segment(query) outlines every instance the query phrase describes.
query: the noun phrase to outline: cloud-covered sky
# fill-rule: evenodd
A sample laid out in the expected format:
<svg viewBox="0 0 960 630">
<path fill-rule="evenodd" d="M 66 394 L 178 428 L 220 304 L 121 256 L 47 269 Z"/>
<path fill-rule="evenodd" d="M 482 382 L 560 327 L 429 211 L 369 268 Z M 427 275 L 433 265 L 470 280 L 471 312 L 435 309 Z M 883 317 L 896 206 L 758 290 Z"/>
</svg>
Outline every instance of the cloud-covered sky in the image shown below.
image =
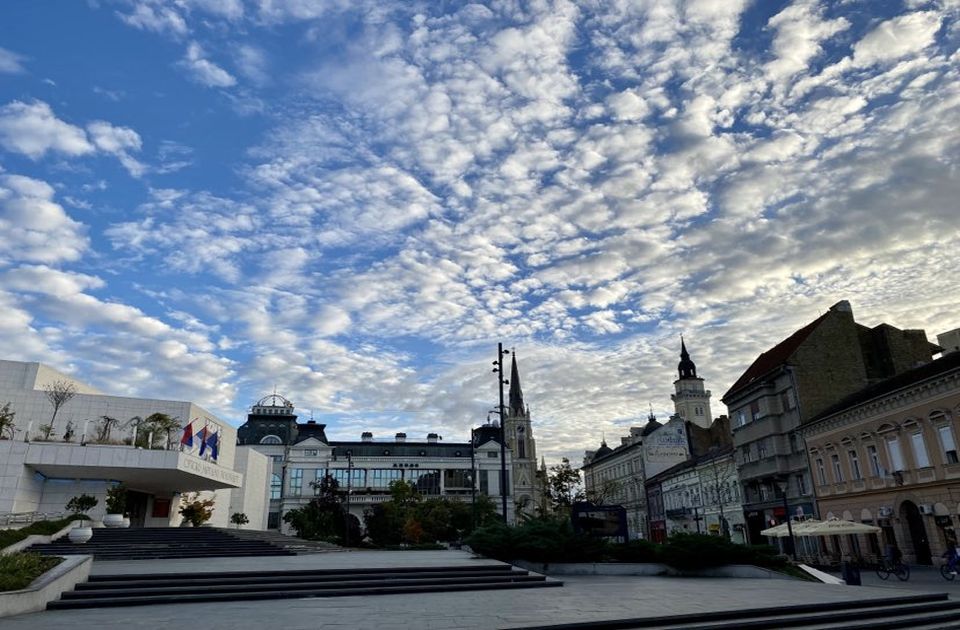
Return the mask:
<svg viewBox="0 0 960 630">
<path fill-rule="evenodd" d="M 931 337 L 959 326 L 960 224 L 960 3 L 956 0 L 844 1 L 642 0 L 449 3 L 373 0 L 95 0 L 61 3 L 55 12 L 32 0 L 9 0 L 0 9 L 0 341 L 3 358 L 45 361 L 112 393 L 194 400 L 239 425 L 249 405 L 275 388 L 340 438 L 435 432 L 459 440 L 496 405 L 496 342 L 516 348 L 540 450 L 551 460 L 573 457 L 643 421 L 650 407 L 668 414 L 681 332 L 714 395 L 713 414 L 725 412 L 718 398 L 756 355 L 843 298 L 851 302 L 859 322 L 925 329 Z"/>
</svg>

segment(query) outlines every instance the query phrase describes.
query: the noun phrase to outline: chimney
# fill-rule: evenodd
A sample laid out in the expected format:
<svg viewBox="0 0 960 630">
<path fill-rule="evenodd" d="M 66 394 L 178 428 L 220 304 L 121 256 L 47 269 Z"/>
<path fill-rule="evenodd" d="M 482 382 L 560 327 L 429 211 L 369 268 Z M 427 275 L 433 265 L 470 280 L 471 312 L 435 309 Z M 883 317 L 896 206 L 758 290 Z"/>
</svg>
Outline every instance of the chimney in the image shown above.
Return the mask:
<svg viewBox="0 0 960 630">
<path fill-rule="evenodd" d="M 401 432 L 396 434 L 395 438 L 397 443 L 404 443 L 406 439 L 406 433 Z"/>
<path fill-rule="evenodd" d="M 434 433 L 429 433 L 427 436 L 427 442 L 430 443 L 437 443 L 439 439 L 439 438 L 438 434 Z"/>
<path fill-rule="evenodd" d="M 372 432 L 363 432 L 361 436 L 362 443 L 363 442 L 372 442 L 373 440 L 373 436 Z"/>
</svg>

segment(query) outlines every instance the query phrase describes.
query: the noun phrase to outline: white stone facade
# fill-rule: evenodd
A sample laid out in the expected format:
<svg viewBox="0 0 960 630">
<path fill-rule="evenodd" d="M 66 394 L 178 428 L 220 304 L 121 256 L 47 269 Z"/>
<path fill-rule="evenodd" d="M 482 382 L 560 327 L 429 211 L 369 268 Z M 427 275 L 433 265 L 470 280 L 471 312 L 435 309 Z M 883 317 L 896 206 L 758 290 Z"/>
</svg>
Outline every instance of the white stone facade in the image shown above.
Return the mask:
<svg viewBox="0 0 960 630">
<path fill-rule="evenodd" d="M 236 463 L 236 429 L 192 402 L 110 396 L 42 364 L 0 360 L 0 407 L 8 403 L 16 416 L 12 439 L 0 439 L 0 514 L 31 512 L 60 513 L 70 498 L 83 493 L 95 495 L 99 503 L 89 514 L 96 519 L 104 514 L 106 489 L 122 481 L 128 489 L 132 517 L 139 526 L 178 525 L 180 494 L 199 490 L 216 499 L 211 525 L 227 526 L 230 514 L 232 494 L 256 496 L 257 489 L 231 490 L 243 487 L 244 465 L 258 463 L 265 469 L 266 461 L 246 457 Z M 154 436 L 154 449 L 132 447 L 133 427 L 123 425 L 135 416 L 144 418 L 154 413 L 164 413 L 184 424 L 192 420 L 197 429 L 206 424 L 219 432 L 219 458 L 200 457 L 196 447 L 190 452 L 179 451 L 180 431 L 168 436 Z M 59 409 L 49 439 L 44 439 L 40 427 L 50 423 L 54 410 L 43 389 L 56 381 L 70 382 L 77 393 Z M 104 415 L 121 421 L 104 444 L 95 444 L 96 425 Z M 68 422 L 74 433 L 69 442 L 64 439 Z M 265 474 L 253 479 L 265 489 Z M 262 503 L 254 508 L 262 513 Z"/>
</svg>

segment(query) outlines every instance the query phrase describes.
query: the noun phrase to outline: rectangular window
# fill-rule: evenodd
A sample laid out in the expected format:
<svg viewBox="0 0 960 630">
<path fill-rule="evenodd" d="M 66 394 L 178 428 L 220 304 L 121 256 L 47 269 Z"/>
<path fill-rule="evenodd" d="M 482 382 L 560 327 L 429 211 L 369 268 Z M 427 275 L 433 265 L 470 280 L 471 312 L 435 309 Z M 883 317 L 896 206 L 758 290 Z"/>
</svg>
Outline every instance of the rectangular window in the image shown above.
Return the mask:
<svg viewBox="0 0 960 630">
<path fill-rule="evenodd" d="M 750 449 L 749 445 L 745 445 L 741 447 L 741 456 L 744 463 L 750 462 Z"/>
<path fill-rule="evenodd" d="M 303 469 L 299 468 L 295 468 L 291 470 L 289 480 L 291 496 L 300 496 L 302 491 L 303 473 Z"/>
<path fill-rule="evenodd" d="M 305 449 L 303 453 L 304 457 L 316 457 L 318 454 L 318 450 L 316 449 Z"/>
<path fill-rule="evenodd" d="M 760 404 L 759 400 L 751 403 L 750 406 L 750 414 L 751 420 L 756 420 L 760 418 Z"/>
<path fill-rule="evenodd" d="M 757 442 L 758 458 L 761 459 L 765 458 L 767 455 L 767 451 L 766 440 L 762 439 Z"/>
<path fill-rule="evenodd" d="M 468 469 L 445 469 L 443 472 L 443 485 L 446 490 L 467 489 L 471 488 L 471 471 Z"/>
<path fill-rule="evenodd" d="M 930 467 L 930 464 L 922 433 L 918 431 L 911 435 L 911 441 L 916 463 L 918 468 Z"/>
<path fill-rule="evenodd" d="M 803 474 L 798 474 L 796 477 L 798 491 L 801 496 L 807 494 L 807 491 L 805 482 L 805 478 Z"/>
<path fill-rule="evenodd" d="M 798 441 L 796 433 L 790 433 L 788 437 L 789 443 L 789 448 L 791 453 L 797 452 L 798 448 L 797 447 Z"/>
<path fill-rule="evenodd" d="M 490 458 L 494 458 L 499 457 L 499 453 L 494 451 L 491 451 L 487 453 L 487 457 Z"/>
<path fill-rule="evenodd" d="M 270 491 L 270 500 L 277 500 L 281 498 L 282 485 L 281 476 L 278 474 L 272 474 L 271 478 Z"/>
<path fill-rule="evenodd" d="M 737 427 L 743 427 L 747 422 L 747 418 L 746 414 L 742 409 L 736 413 L 736 423 Z"/>
<path fill-rule="evenodd" d="M 403 474 L 402 469 L 369 469 L 367 476 L 367 486 L 373 489 L 382 490 L 387 490 L 394 481 L 402 480 Z"/>
<path fill-rule="evenodd" d="M 893 437 L 887 441 L 888 453 L 893 471 L 904 471 L 904 466 L 903 457 L 900 445 L 899 438 Z"/>
<path fill-rule="evenodd" d="M 759 487 L 759 493 L 761 501 L 767 501 L 770 495 L 769 488 L 765 483 L 761 483 Z"/>
<path fill-rule="evenodd" d="M 862 479 L 862 475 L 859 462 L 858 455 L 855 450 L 848 451 L 848 455 L 852 478 L 854 480 L 858 480 Z"/>
<path fill-rule="evenodd" d="M 839 457 L 837 454 L 831 456 L 833 468 L 834 478 L 835 482 L 840 482 L 844 481 L 842 470 Z"/>
<path fill-rule="evenodd" d="M 490 494 L 489 489 L 489 471 L 478 471 L 479 479 L 479 490 L 481 494 L 488 495 Z"/>
<path fill-rule="evenodd" d="M 947 464 L 954 464 L 959 462 L 958 454 L 955 443 L 952 428 L 948 425 L 943 425 L 938 427 L 938 432 L 944 453 L 944 462 Z"/>
<path fill-rule="evenodd" d="M 827 472 L 823 465 L 823 460 L 818 458 L 817 461 L 817 477 L 820 481 L 820 485 L 823 486 L 827 485 Z"/>
<path fill-rule="evenodd" d="M 410 476 L 409 481 L 415 485 L 419 493 L 425 495 L 440 495 L 440 470 L 423 470 L 421 469 L 413 470 L 407 469 Z"/>
<path fill-rule="evenodd" d="M 332 468 L 328 470 L 328 474 L 336 480 L 339 486 L 338 490 L 345 491 L 348 487 L 352 490 L 358 488 L 366 487 L 366 481 L 365 476 L 366 470 L 361 468 L 354 468 L 350 469 L 344 468 Z M 348 484 L 348 475 L 351 477 Z M 348 474 L 348 470 L 353 471 Z"/>
<path fill-rule="evenodd" d="M 877 477 L 881 476 L 881 469 L 879 457 L 877 449 L 874 445 L 868 445 L 866 448 L 870 465 L 872 476 Z"/>
</svg>

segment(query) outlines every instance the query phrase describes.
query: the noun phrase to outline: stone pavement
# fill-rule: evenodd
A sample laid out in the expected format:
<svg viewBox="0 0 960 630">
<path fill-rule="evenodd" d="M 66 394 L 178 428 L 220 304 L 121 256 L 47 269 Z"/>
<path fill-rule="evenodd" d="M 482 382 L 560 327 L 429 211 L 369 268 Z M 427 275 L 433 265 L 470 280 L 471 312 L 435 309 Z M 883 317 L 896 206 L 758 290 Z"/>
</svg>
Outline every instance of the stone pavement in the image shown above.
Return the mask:
<svg viewBox="0 0 960 630">
<path fill-rule="evenodd" d="M 883 588 L 835 586 L 790 580 L 766 579 L 635 577 L 584 576 L 564 578 L 565 586 L 561 588 L 523 590 L 254 601 L 45 612 L 0 620 L 0 630 L 39 630 L 71 628 L 125 628 L 200 627 L 211 630 L 236 630 L 268 627 L 289 630 L 324 628 L 351 630 L 523 628 L 530 625 L 663 615 L 828 601 L 857 600 L 891 596 L 891 590 Z M 460 552 L 353 552 L 286 558 L 256 559 L 254 563 L 264 570 L 277 568 L 280 562 L 313 560 L 313 564 L 298 564 L 297 568 L 355 566 L 423 566 L 479 562 Z M 151 571 L 185 571 L 184 563 L 193 563 L 194 570 L 225 570 L 224 562 L 243 559 L 214 559 L 210 561 L 179 561 L 151 562 Z M 140 561 L 103 563 L 97 572 L 140 572 Z"/>
</svg>

